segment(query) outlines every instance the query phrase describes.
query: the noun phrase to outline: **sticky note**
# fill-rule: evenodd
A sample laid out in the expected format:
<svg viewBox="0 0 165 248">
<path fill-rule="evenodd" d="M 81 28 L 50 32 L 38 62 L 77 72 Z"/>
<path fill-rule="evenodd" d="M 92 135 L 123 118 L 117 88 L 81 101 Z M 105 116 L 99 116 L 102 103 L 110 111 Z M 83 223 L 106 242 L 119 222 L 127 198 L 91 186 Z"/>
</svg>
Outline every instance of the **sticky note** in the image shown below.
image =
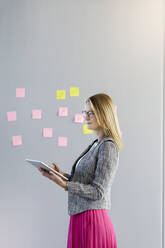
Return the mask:
<svg viewBox="0 0 165 248">
<path fill-rule="evenodd" d="M 71 87 L 70 90 L 70 96 L 79 96 L 79 88 L 77 87 Z"/>
<path fill-rule="evenodd" d="M 65 99 L 66 98 L 66 94 L 65 90 L 57 90 L 56 93 L 56 99 Z"/>
<path fill-rule="evenodd" d="M 67 116 L 68 114 L 68 107 L 59 107 L 59 116 Z"/>
<path fill-rule="evenodd" d="M 16 121 L 17 117 L 16 116 L 16 111 L 11 111 L 13 112 L 7 112 L 7 117 L 8 121 Z"/>
<path fill-rule="evenodd" d="M 77 114 L 79 113 L 75 114 L 75 119 L 73 120 L 77 123 L 83 123 L 84 119 L 83 114 Z"/>
<path fill-rule="evenodd" d="M 18 136 L 12 136 L 12 142 L 13 146 L 17 146 L 22 145 L 22 136 L 20 135 Z"/>
<path fill-rule="evenodd" d="M 89 125 L 85 124 L 83 126 L 83 133 L 86 134 L 92 134 L 93 132 L 94 131 L 87 128 L 87 126 Z"/>
<path fill-rule="evenodd" d="M 46 137 L 50 137 L 48 138 L 52 137 L 53 131 L 53 129 L 51 128 L 44 128 L 43 131 L 43 136 Z"/>
<path fill-rule="evenodd" d="M 62 146 L 66 147 L 67 145 L 67 137 L 60 137 L 59 135 L 58 140 L 58 146 Z"/>
<path fill-rule="evenodd" d="M 25 88 L 16 88 L 16 96 L 17 98 L 21 98 L 25 97 Z"/>
<path fill-rule="evenodd" d="M 32 112 L 32 119 L 41 119 L 42 111 L 41 109 L 33 109 Z"/>
<path fill-rule="evenodd" d="M 117 113 L 117 105 L 115 105 L 115 110 Z"/>
</svg>

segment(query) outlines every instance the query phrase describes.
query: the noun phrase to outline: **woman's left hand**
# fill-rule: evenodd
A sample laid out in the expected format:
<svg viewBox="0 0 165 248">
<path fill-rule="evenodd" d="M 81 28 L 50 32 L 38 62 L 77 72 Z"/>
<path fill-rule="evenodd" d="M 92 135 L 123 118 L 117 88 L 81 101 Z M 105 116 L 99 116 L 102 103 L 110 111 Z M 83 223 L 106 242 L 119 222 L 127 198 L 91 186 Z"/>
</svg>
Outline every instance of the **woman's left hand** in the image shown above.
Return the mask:
<svg viewBox="0 0 165 248">
<path fill-rule="evenodd" d="M 44 176 L 55 182 L 55 183 L 64 188 L 66 188 L 66 181 L 65 181 L 60 177 L 51 171 L 47 172 L 41 168 L 39 168 L 39 170 L 42 174 Z"/>
</svg>

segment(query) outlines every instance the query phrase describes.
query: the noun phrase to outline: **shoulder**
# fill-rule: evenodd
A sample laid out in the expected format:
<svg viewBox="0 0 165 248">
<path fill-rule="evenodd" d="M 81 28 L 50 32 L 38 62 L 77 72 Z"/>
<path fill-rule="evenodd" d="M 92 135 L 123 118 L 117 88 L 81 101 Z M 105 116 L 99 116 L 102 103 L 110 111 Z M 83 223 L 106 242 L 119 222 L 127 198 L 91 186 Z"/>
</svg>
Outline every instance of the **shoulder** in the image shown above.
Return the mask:
<svg viewBox="0 0 165 248">
<path fill-rule="evenodd" d="M 115 143 L 112 139 L 109 138 L 108 140 L 108 138 L 104 140 L 100 143 L 98 150 L 99 154 L 100 152 L 103 153 L 105 152 L 106 153 L 116 154 L 118 157 L 118 151 L 117 147 Z"/>
</svg>

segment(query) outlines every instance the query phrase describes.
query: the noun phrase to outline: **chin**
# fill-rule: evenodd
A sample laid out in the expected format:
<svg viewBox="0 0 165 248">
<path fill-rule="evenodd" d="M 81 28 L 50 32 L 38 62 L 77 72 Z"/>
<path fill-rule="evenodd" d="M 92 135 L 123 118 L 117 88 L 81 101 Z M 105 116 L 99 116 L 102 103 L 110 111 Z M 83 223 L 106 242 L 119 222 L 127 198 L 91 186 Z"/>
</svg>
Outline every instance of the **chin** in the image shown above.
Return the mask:
<svg viewBox="0 0 165 248">
<path fill-rule="evenodd" d="M 95 130 L 92 126 L 88 125 L 88 129 Z"/>
</svg>

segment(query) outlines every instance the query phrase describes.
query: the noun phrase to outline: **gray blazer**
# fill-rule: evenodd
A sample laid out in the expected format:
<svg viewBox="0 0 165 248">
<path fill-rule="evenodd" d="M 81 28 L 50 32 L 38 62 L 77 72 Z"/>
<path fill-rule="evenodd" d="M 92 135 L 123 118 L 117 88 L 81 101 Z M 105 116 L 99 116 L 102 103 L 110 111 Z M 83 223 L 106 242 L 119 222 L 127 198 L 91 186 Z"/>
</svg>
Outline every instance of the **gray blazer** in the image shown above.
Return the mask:
<svg viewBox="0 0 165 248">
<path fill-rule="evenodd" d="M 69 180 L 67 181 L 68 201 L 68 213 L 70 216 L 84 211 L 90 209 L 111 209 L 111 188 L 118 166 L 119 159 L 119 155 L 117 147 L 113 140 L 108 137 L 104 137 L 92 150 L 92 145 L 99 140 L 94 140 L 80 155 L 75 162 L 72 167 L 71 174 L 66 174 Z M 77 161 L 82 157 L 82 158 L 77 165 Z"/>
</svg>

